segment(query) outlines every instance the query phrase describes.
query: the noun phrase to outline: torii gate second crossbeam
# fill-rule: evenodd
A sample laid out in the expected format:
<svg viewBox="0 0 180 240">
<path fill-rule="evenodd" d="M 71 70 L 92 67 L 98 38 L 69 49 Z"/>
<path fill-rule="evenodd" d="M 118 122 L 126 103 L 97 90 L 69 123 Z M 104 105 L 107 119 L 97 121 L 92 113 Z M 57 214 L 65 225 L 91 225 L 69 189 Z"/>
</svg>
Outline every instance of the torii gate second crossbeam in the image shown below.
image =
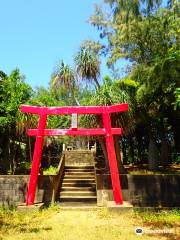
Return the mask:
<svg viewBox="0 0 180 240">
<path fill-rule="evenodd" d="M 93 136 L 100 135 L 105 136 L 107 152 L 108 156 L 111 178 L 115 204 L 123 204 L 123 201 L 119 176 L 117 164 L 116 155 L 114 147 L 114 142 L 113 135 L 121 135 L 122 133 L 121 128 L 112 128 L 110 115 L 111 113 L 128 111 L 128 104 L 124 103 L 124 104 L 109 106 L 87 106 L 57 107 L 42 107 L 23 105 L 21 107 L 21 112 L 39 115 L 39 121 L 37 129 L 28 129 L 28 136 L 36 136 L 36 140 L 34 150 L 32 165 L 29 183 L 28 190 L 26 198 L 26 205 L 33 205 L 34 203 L 36 189 L 38 177 L 39 170 L 42 154 L 43 145 L 44 141 L 44 136 L 67 135 L 81 135 L 86 136 L 95 135 Z M 72 115 L 72 119 L 74 114 L 97 114 L 102 115 L 103 123 L 103 128 L 94 128 L 86 129 L 78 128 L 75 123 L 74 127 L 72 123 L 71 129 L 46 129 L 46 123 L 48 115 Z"/>
</svg>

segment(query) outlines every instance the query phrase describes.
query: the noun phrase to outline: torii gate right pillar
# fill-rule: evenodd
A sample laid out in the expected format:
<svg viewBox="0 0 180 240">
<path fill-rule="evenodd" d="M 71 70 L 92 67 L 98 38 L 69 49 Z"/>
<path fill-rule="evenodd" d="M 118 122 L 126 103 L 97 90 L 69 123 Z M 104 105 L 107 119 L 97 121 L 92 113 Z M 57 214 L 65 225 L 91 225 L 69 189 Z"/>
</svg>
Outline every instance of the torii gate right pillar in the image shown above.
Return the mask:
<svg viewBox="0 0 180 240">
<path fill-rule="evenodd" d="M 116 155 L 114 146 L 114 142 L 111 125 L 111 119 L 109 114 L 106 110 L 102 115 L 103 119 L 103 124 L 106 132 L 105 137 L 106 143 L 106 147 L 108 156 L 110 171 L 112 184 L 114 199 L 115 203 L 118 204 L 123 204 L 123 200 L 122 195 L 121 186 L 120 182 L 118 169 Z"/>
</svg>

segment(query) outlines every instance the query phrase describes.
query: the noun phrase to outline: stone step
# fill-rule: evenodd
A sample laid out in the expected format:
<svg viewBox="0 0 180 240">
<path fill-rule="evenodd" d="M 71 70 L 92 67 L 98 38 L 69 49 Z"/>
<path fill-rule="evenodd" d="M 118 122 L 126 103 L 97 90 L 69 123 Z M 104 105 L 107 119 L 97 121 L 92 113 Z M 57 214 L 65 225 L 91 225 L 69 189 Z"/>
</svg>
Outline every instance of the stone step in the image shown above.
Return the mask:
<svg viewBox="0 0 180 240">
<path fill-rule="evenodd" d="M 82 171 L 84 170 L 81 170 L 77 171 L 79 170 L 73 171 L 75 170 L 70 171 L 72 170 L 69 171 L 65 170 L 64 173 L 71 174 L 94 174 L 95 175 L 94 169 L 93 171 L 86 169 L 88 170 Z"/>
<path fill-rule="evenodd" d="M 88 170 L 86 169 L 90 170 L 94 170 L 94 166 L 65 166 L 65 170 Z"/>
<path fill-rule="evenodd" d="M 94 171 L 91 172 L 87 171 L 88 172 L 81 171 L 77 172 L 79 171 L 75 171 L 69 172 L 70 171 L 65 171 L 65 175 L 95 175 Z"/>
<path fill-rule="evenodd" d="M 96 196 L 71 196 L 65 197 L 67 196 L 60 196 L 62 197 L 58 200 L 61 202 L 82 202 L 86 203 L 91 202 L 97 202 L 97 200 Z"/>
<path fill-rule="evenodd" d="M 77 182 L 64 182 L 62 183 L 62 187 L 95 187 L 96 185 L 96 183 L 91 181 L 92 182 L 84 182 L 81 181 Z"/>
<path fill-rule="evenodd" d="M 92 175 L 66 175 L 65 173 L 64 180 L 67 179 L 94 179 L 96 178 Z"/>
<path fill-rule="evenodd" d="M 65 165 L 65 168 L 94 168 L 94 165 Z"/>
<path fill-rule="evenodd" d="M 75 191 L 77 192 L 71 191 L 63 191 L 65 192 L 60 192 L 60 198 L 63 197 L 71 197 L 75 196 L 74 197 L 88 196 L 92 197 L 90 196 L 96 196 L 96 192 L 90 191 Z"/>
<path fill-rule="evenodd" d="M 76 210 L 74 211 L 80 210 L 87 211 L 91 211 L 99 209 L 100 207 L 97 206 L 97 202 L 95 201 L 93 202 L 57 202 L 57 203 L 59 206 L 61 210 L 69 210 L 67 211 L 72 210 L 72 211 Z"/>
<path fill-rule="evenodd" d="M 63 183 L 73 183 L 77 184 L 82 183 L 89 183 L 87 184 L 91 183 L 95 183 L 95 179 L 93 178 L 86 178 L 82 179 L 76 178 L 64 178 L 63 181 Z"/>
<path fill-rule="evenodd" d="M 65 167 L 64 170 L 67 171 L 84 171 L 82 172 L 87 171 L 93 172 L 92 171 L 94 172 L 94 167 L 92 168 L 75 168 L 67 167 L 69 168 Z"/>
<path fill-rule="evenodd" d="M 74 187 L 70 186 L 72 187 L 66 186 L 61 188 L 61 192 L 70 191 L 94 191 L 95 193 L 96 189 L 95 186 L 91 187 L 93 186 L 89 187 Z"/>
<path fill-rule="evenodd" d="M 96 188 L 95 177 L 94 166 L 65 166 L 65 172 L 61 188 L 60 187 L 59 198 L 60 203 L 65 203 L 63 204 L 70 203 L 82 203 L 86 204 L 91 203 L 95 203 L 97 202 L 96 193 Z"/>
</svg>

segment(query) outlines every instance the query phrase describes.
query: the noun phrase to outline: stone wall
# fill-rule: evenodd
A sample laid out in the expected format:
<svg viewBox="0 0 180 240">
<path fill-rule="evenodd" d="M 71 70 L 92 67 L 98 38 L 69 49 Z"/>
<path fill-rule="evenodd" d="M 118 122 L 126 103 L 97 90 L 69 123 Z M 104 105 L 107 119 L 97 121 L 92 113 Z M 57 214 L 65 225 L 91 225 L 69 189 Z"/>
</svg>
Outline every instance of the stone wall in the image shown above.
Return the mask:
<svg viewBox="0 0 180 240">
<path fill-rule="evenodd" d="M 132 175 L 126 174 L 128 175 L 121 175 L 120 177 L 121 181 L 122 191 L 124 201 L 129 201 L 133 206 L 150 207 L 180 207 L 180 175 Z M 109 174 L 96 174 L 97 188 L 97 201 L 99 206 L 105 206 L 107 203 L 107 201 L 113 201 L 113 194 L 111 182 L 111 178 Z"/>
<path fill-rule="evenodd" d="M 135 206 L 149 207 L 153 206 L 154 207 L 180 207 L 180 175 L 121 175 L 121 180 L 123 199 L 130 202 Z M 0 175 L 0 206 L 10 206 L 25 202 L 25 199 L 29 177 L 30 176 L 24 175 L 20 176 Z M 113 201 L 113 193 L 111 187 L 111 178 L 109 174 L 96 174 L 97 188 L 97 202 L 98 206 L 106 206 L 107 201 Z M 38 181 L 38 187 L 36 193 L 36 198 L 35 202 L 51 202 L 52 198 L 53 190 L 53 182 L 56 181 L 56 176 L 39 176 Z"/>
<path fill-rule="evenodd" d="M 94 155 L 93 151 L 87 150 L 72 150 L 68 151 L 64 151 L 65 157 L 65 165 L 69 165 L 73 166 L 74 165 L 79 166 L 94 165 Z"/>
<path fill-rule="evenodd" d="M 27 189 L 29 179 L 29 175 L 0 175 L 0 206 L 15 206 L 21 203 L 25 202 L 25 200 Z M 36 197 L 35 202 L 50 202 L 52 198 L 53 188 L 53 183 L 55 176 L 39 176 L 38 179 L 38 185 L 36 193 Z"/>
</svg>

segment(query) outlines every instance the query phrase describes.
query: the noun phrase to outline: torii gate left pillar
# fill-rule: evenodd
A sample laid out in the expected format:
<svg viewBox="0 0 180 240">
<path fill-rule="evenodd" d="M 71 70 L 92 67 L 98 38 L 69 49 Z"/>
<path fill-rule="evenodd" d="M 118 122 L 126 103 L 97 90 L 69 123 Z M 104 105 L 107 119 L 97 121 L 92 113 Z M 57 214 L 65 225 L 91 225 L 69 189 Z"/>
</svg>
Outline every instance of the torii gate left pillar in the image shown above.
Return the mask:
<svg viewBox="0 0 180 240">
<path fill-rule="evenodd" d="M 112 128 L 111 123 L 110 114 L 116 112 L 128 111 L 128 104 L 119 104 L 121 105 L 109 106 L 100 106 L 78 107 L 39 107 L 23 105 L 21 107 L 21 111 L 27 113 L 38 114 L 39 118 L 38 129 L 29 129 L 28 133 L 30 137 L 31 136 L 36 136 L 35 148 L 34 149 L 33 159 L 30 177 L 27 195 L 26 198 L 26 205 L 30 205 L 34 204 L 37 183 L 39 170 L 42 154 L 43 145 L 44 141 L 44 136 L 65 135 L 81 135 L 86 136 L 95 135 L 104 135 L 106 140 L 106 145 L 108 156 L 111 178 L 115 204 L 123 204 L 123 201 L 118 169 L 115 150 L 114 147 L 114 142 L 113 135 L 121 135 L 122 132 L 120 128 Z M 102 114 L 103 124 L 104 128 L 88 129 L 77 129 L 72 127 L 71 129 L 46 129 L 46 123 L 48 115 L 61 115 L 64 114 Z"/>
<path fill-rule="evenodd" d="M 46 126 L 47 115 L 45 114 L 40 114 L 38 127 L 35 144 L 33 158 L 32 164 L 30 177 L 28 191 L 26 199 L 26 204 L 29 205 L 30 205 L 34 204 L 35 195 L 36 191 L 36 187 L 38 178 L 39 169 L 42 156 L 43 145 L 44 141 L 44 130 Z"/>
</svg>

